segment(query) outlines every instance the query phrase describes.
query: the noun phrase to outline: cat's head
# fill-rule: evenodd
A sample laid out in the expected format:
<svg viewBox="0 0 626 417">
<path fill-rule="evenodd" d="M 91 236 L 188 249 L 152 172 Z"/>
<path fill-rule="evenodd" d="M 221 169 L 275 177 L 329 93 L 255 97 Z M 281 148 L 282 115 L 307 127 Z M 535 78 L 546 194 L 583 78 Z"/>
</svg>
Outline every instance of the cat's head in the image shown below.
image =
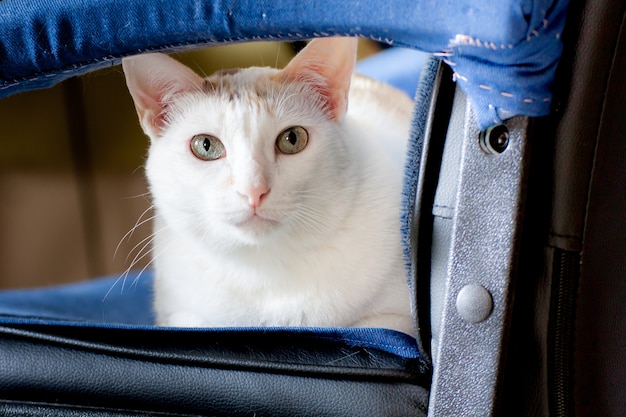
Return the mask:
<svg viewBox="0 0 626 417">
<path fill-rule="evenodd" d="M 225 71 L 203 79 L 188 68 L 163 54 L 147 54 L 124 59 L 123 66 L 129 89 L 134 101 L 142 128 L 152 140 L 146 170 L 157 212 L 170 226 L 193 239 L 228 247 L 242 245 L 255 245 L 274 239 L 294 237 L 301 243 L 323 236 L 339 225 L 350 206 L 350 190 L 354 190 L 354 162 L 342 122 L 346 113 L 348 93 L 356 56 L 356 40 L 348 38 L 327 38 L 313 41 L 282 70 L 259 68 Z"/>
</svg>

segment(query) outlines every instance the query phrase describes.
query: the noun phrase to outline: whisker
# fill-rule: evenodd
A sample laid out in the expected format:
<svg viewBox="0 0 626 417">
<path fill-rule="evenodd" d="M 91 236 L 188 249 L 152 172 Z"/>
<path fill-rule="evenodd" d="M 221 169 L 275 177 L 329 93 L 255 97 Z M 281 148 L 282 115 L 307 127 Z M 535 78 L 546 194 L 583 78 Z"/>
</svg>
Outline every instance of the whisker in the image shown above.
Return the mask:
<svg viewBox="0 0 626 417">
<path fill-rule="evenodd" d="M 203 79 L 208 77 L 208 75 L 204 69 L 200 65 L 197 61 L 197 60 L 193 59 L 192 64 L 196 69 L 196 71 L 200 73 Z"/>
<path fill-rule="evenodd" d="M 132 268 L 134 266 L 152 252 L 152 249 L 146 250 L 154 241 L 155 237 L 155 233 L 148 238 L 145 239 L 141 242 L 145 242 L 145 243 L 135 256 L 131 262 L 129 268 L 127 268 L 127 271 L 130 271 Z"/>
<path fill-rule="evenodd" d="M 144 166 L 142 165 L 138 166 L 132 171 L 132 174 L 136 174 L 139 170 L 144 168 Z M 145 194 L 141 194 L 138 196 L 146 195 L 150 193 L 143 193 Z"/>
<path fill-rule="evenodd" d="M 117 285 L 123 277 L 123 274 L 119 276 L 110 287 L 109 289 L 104 296 L 102 300 L 102 302 L 105 302 L 107 298 L 112 291 Z M 123 289 L 122 290 L 123 292 Z"/>
<path fill-rule="evenodd" d="M 280 41 L 277 46 L 276 59 L 274 67 L 277 68 L 278 68 L 279 58 L 280 60 L 280 53 L 282 44 Z"/>
<path fill-rule="evenodd" d="M 123 200 L 129 200 L 133 199 L 150 197 L 150 195 L 151 195 L 149 191 L 146 191 L 146 192 L 135 195 L 133 195 L 120 198 Z M 141 167 L 137 168 L 135 169 L 140 169 Z"/>
<path fill-rule="evenodd" d="M 309 207 L 301 207 L 294 212 L 293 220 L 306 231 L 314 232 L 318 230 L 321 225 L 329 225 L 328 216 L 326 212 Z"/>
<path fill-rule="evenodd" d="M 151 252 L 149 251 L 143 253 L 148 246 L 152 243 L 157 236 L 165 231 L 169 227 L 165 226 L 160 229 L 154 232 L 150 235 L 145 238 L 134 247 L 133 248 L 127 257 L 127 260 L 136 248 L 143 243 L 146 243 L 142 247 L 137 253 L 131 262 L 129 268 L 129 270 Z"/>
<path fill-rule="evenodd" d="M 139 262 L 153 252 L 153 248 L 146 250 L 153 242 L 157 235 L 163 232 L 168 228 L 164 226 L 139 242 L 131 251 L 131 254 L 140 244 L 145 243 L 137 253 L 126 270 L 118 277 L 108 290 L 103 299 L 104 302 L 111 292 L 121 281 L 122 285 L 120 291 L 123 293 L 126 281 L 133 267 Z M 146 267 L 154 261 L 154 256 L 142 270 L 145 271 Z"/>
<path fill-rule="evenodd" d="M 131 270 L 132 266 L 131 266 L 122 274 L 116 279 L 102 299 L 102 302 L 105 302 L 107 298 L 120 281 L 122 281 L 122 286 L 120 290 L 122 294 L 125 288 L 125 283 Z M 151 258 L 151 259 L 137 274 L 130 286 L 131 288 L 137 286 L 138 282 L 142 275 L 146 270 L 155 260 L 169 249 L 173 245 L 171 243 L 167 246 L 156 255 Z M 149 249 L 142 257 L 147 255 L 153 252 L 153 249 Z"/>
<path fill-rule="evenodd" d="M 146 209 L 138 218 L 135 224 L 120 240 L 115 249 L 113 257 L 114 258 L 116 257 L 121 245 L 127 238 L 130 239 L 137 228 L 154 219 L 157 216 L 155 215 L 143 220 L 140 220 L 151 210 L 155 207 L 152 205 Z M 131 252 L 132 254 L 132 249 Z"/>
<path fill-rule="evenodd" d="M 316 192 L 309 192 L 302 190 L 298 191 L 292 192 L 292 195 L 298 197 L 304 197 L 312 199 L 316 199 L 322 201 L 327 201 L 328 199 L 328 195 L 323 195 L 322 193 Z"/>
<path fill-rule="evenodd" d="M 165 248 L 155 255 L 152 258 L 139 272 L 133 281 L 130 286 L 131 288 L 136 286 L 141 276 L 149 266 L 151 266 L 154 261 L 164 253 L 172 246 L 173 242 L 170 242 Z M 153 249 L 151 249 L 150 252 L 153 252 Z"/>
<path fill-rule="evenodd" d="M 125 261 L 128 262 L 128 260 L 134 251 L 141 245 L 148 241 L 147 244 L 151 243 L 159 232 L 163 230 L 162 228 L 160 231 L 151 233 L 151 234 L 146 237 L 139 242 L 131 249 L 126 257 Z M 140 253 L 145 248 L 145 244 L 139 252 Z"/>
</svg>

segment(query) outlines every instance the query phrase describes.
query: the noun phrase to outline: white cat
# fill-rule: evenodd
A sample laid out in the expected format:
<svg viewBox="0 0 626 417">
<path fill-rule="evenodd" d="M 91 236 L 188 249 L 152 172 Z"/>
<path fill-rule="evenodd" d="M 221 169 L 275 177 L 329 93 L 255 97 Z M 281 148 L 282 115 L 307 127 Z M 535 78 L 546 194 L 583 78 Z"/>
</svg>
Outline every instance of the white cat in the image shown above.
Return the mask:
<svg viewBox="0 0 626 417">
<path fill-rule="evenodd" d="M 152 139 L 146 169 L 156 213 L 153 247 L 155 271 L 155 308 L 159 325 L 197 327 L 263 326 L 384 327 L 414 334 L 399 231 L 400 204 L 404 154 L 413 102 L 400 91 L 364 77 L 352 76 L 356 55 L 356 40 L 348 38 L 327 38 L 314 40 L 282 70 L 259 68 L 226 71 L 204 79 L 186 67 L 163 54 L 149 54 L 123 59 L 123 68 L 144 132 Z"/>
</svg>

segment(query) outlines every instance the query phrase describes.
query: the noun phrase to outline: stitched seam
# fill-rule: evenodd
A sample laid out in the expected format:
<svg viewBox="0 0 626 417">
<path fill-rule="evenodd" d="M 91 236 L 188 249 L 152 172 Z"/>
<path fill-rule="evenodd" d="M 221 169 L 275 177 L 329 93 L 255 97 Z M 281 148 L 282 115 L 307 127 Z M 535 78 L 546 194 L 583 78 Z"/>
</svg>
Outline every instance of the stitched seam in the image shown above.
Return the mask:
<svg viewBox="0 0 626 417">
<path fill-rule="evenodd" d="M 367 345 L 367 347 L 375 348 L 378 347 L 383 348 L 392 349 L 398 352 L 402 352 L 404 355 L 401 357 L 411 357 L 410 354 L 415 352 L 411 349 L 403 346 L 396 345 L 384 342 L 376 342 L 359 339 L 355 339 L 348 337 L 341 337 L 341 339 L 335 339 L 331 337 L 323 335 L 315 335 L 313 339 L 323 339 L 336 342 L 339 340 L 341 340 L 352 343 L 354 347 L 363 347 L 363 345 Z M 418 354 L 421 355 L 418 350 Z"/>
<path fill-rule="evenodd" d="M 510 44 L 503 44 L 497 45 L 495 42 L 491 41 L 482 40 L 478 38 L 475 38 L 469 35 L 461 34 L 457 34 L 454 39 L 449 40 L 449 47 L 452 48 L 458 46 L 472 46 L 490 49 L 495 51 L 509 49 L 513 49 L 515 45 L 508 43 Z"/>
<path fill-rule="evenodd" d="M 514 49 L 516 45 L 500 43 L 499 45 L 492 41 L 484 40 L 463 34 L 457 34 L 454 39 L 451 39 L 447 48 L 441 52 L 433 54 L 442 58 L 445 63 L 454 69 L 453 78 L 454 81 L 460 80 L 465 82 L 469 81 L 467 77 L 461 74 L 454 68 L 457 64 L 452 59 L 454 56 L 453 48 L 459 46 L 471 46 L 488 49 L 496 51 Z M 551 102 L 551 97 L 544 97 L 538 98 L 526 97 L 516 98 L 514 94 L 504 91 L 494 91 L 494 87 L 480 83 L 477 88 L 497 94 L 502 97 L 511 99 L 526 104 L 533 104 L 539 101 L 546 103 Z M 541 10 L 543 17 L 540 27 L 532 29 L 524 41 L 529 42 L 542 35 L 541 30 L 547 28 L 549 22 L 545 17 L 547 13 L 546 10 Z M 494 111 L 495 107 L 492 103 L 487 106 Z M 558 32 L 555 36 L 559 40 L 562 34 Z M 500 120 L 494 119 L 493 122 L 499 124 Z"/>
<path fill-rule="evenodd" d="M 287 39 L 307 39 L 331 36 L 346 36 L 355 37 L 372 40 L 390 45 L 394 45 L 395 41 L 390 38 L 378 36 L 371 34 L 357 34 L 319 31 L 310 33 L 282 33 L 245 37 L 241 37 L 225 38 L 220 40 L 216 39 L 204 39 L 186 42 L 163 44 L 156 46 L 145 48 L 136 49 L 129 52 L 95 58 L 48 72 L 41 72 L 34 75 L 16 78 L 0 82 L 0 90 L 5 90 L 16 86 L 24 82 L 31 82 L 43 79 L 56 77 L 63 74 L 69 74 L 74 72 L 78 69 L 94 64 L 111 61 L 128 56 L 136 54 L 179 48 L 195 45 L 217 46 L 219 44 L 252 41 L 280 40 Z M 409 46 L 403 45 L 399 43 L 400 46 Z"/>
<path fill-rule="evenodd" d="M 489 86 L 490 85 L 479 84 L 478 87 L 483 90 L 490 91 L 496 94 L 498 94 L 502 97 L 511 99 L 518 100 L 516 96 L 512 93 L 504 91 L 494 91 L 493 87 Z M 522 103 L 530 104 L 534 103 L 538 101 L 545 102 L 551 102 L 551 97 L 533 98 L 525 97 L 520 99 Z M 468 78 L 459 73 L 455 71 L 453 77 L 455 81 L 460 80 L 465 82 L 469 82 Z"/>
<path fill-rule="evenodd" d="M 494 41 L 483 40 L 464 34 L 457 34 L 454 39 L 449 40 L 449 48 L 452 48 L 456 46 L 472 46 L 481 47 L 497 51 L 499 50 L 512 49 L 516 46 L 510 43 L 506 44 L 501 43 L 498 46 Z M 530 34 L 526 37 L 525 41 L 529 42 L 536 38 L 543 36 L 541 32 L 539 32 L 548 27 L 549 22 L 546 18 L 547 11 L 543 8 L 541 11 L 543 18 L 539 26 L 530 30 Z M 556 34 L 557 39 L 560 39 L 560 32 Z"/>
</svg>

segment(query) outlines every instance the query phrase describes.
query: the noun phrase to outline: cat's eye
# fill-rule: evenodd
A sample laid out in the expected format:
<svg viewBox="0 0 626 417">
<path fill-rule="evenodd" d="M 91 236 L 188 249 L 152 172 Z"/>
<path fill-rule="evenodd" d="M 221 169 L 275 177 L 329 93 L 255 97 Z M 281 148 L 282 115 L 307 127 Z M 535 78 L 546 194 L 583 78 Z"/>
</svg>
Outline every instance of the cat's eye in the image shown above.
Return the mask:
<svg viewBox="0 0 626 417">
<path fill-rule="evenodd" d="M 303 150 L 306 146 L 308 142 L 308 132 L 304 128 L 297 126 L 286 129 L 279 134 L 276 141 L 276 147 L 281 153 L 288 154 L 294 154 Z"/>
<path fill-rule="evenodd" d="M 190 147 L 193 154 L 199 159 L 207 161 L 215 160 L 221 158 L 225 153 L 225 148 L 222 142 L 216 137 L 206 134 L 198 134 L 193 137 L 190 143 Z"/>
</svg>

